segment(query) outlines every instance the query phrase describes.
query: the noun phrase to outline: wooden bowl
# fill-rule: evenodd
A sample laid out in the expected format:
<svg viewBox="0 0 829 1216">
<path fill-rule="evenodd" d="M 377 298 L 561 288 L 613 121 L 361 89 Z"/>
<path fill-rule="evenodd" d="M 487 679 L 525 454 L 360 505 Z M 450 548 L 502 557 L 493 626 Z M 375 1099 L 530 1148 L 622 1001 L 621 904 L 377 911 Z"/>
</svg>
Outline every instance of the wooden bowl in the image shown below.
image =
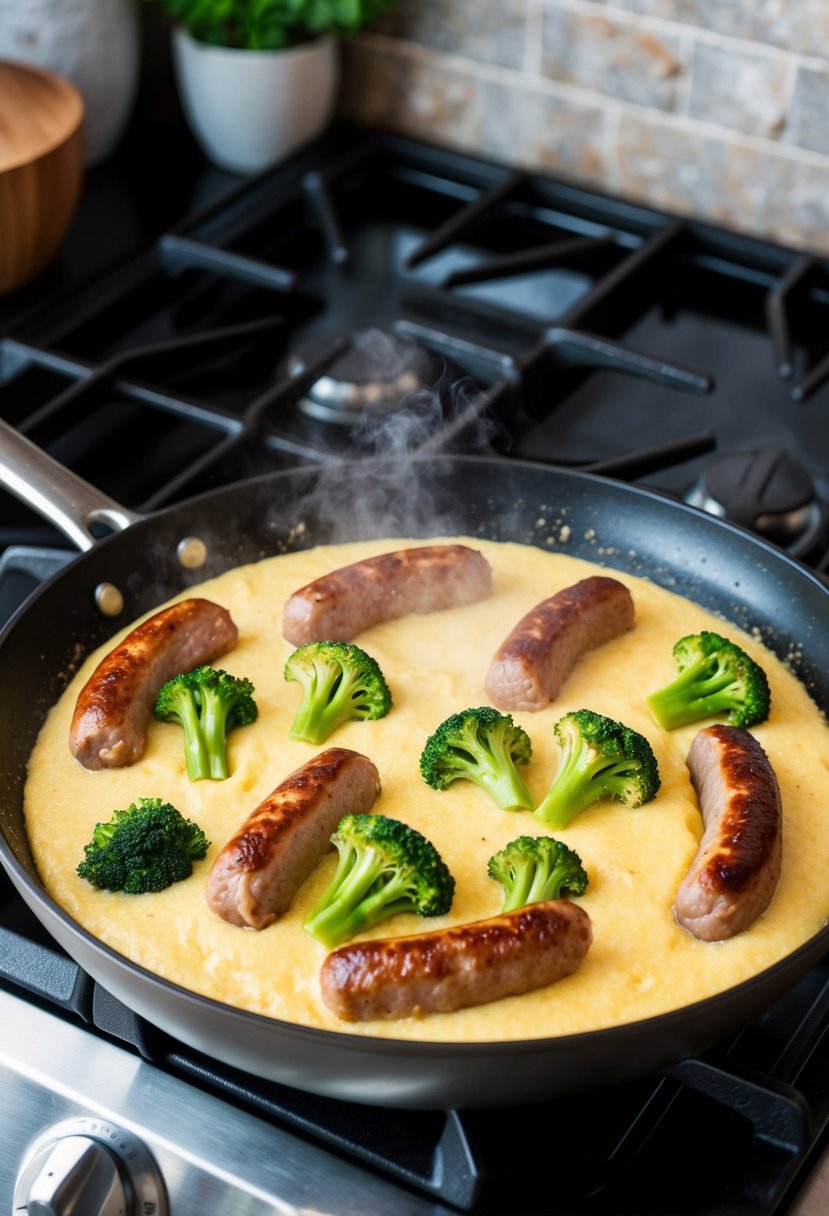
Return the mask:
<svg viewBox="0 0 829 1216">
<path fill-rule="evenodd" d="M 76 208 L 83 177 L 82 125 L 84 110 L 81 94 L 65 79 L 44 69 L 16 62 L 0 61 L 0 254 L 0 294 L 8 293 L 30 281 L 46 268 L 60 248 Z"/>
</svg>

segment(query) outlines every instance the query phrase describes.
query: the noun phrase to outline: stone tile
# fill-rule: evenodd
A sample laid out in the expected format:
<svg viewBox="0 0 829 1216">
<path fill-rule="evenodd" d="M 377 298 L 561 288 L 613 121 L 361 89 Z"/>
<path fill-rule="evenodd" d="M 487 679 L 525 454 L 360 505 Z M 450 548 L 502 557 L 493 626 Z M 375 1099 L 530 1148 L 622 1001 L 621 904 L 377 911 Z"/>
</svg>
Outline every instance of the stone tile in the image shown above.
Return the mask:
<svg viewBox="0 0 829 1216">
<path fill-rule="evenodd" d="M 768 138 L 778 138 L 785 128 L 794 72 L 793 64 L 785 57 L 762 53 L 757 54 L 700 41 L 695 48 L 689 109 L 691 116 L 717 125 Z"/>
<path fill-rule="evenodd" d="M 584 103 L 545 92 L 535 92 L 519 84 L 515 86 L 482 80 L 479 87 L 482 120 L 481 131 L 481 151 L 503 162 L 542 170 L 585 184 L 598 184 L 604 176 L 604 109 L 598 104 Z"/>
<path fill-rule="evenodd" d="M 656 124 L 629 116 L 619 125 L 617 142 L 617 171 L 613 187 L 628 196 L 672 212 L 707 219 L 728 228 L 763 236 L 778 242 L 825 253 L 829 251 L 829 159 L 825 165 L 781 151 L 777 153 L 664 122 Z"/>
<path fill-rule="evenodd" d="M 481 119 L 479 91 L 474 75 L 435 63 L 425 56 L 401 53 L 387 47 L 377 48 L 359 39 L 351 39 L 343 47 L 343 81 L 338 110 L 345 117 L 374 128 L 417 137 L 432 142 L 467 149 L 475 149 L 481 143 Z"/>
<path fill-rule="evenodd" d="M 507 164 L 540 167 L 583 182 L 598 182 L 602 177 L 604 116 L 601 107 L 533 91 L 517 75 L 514 85 L 432 61 L 426 57 L 380 48 L 357 38 L 346 49 L 340 110 L 343 116 L 379 129 L 389 130 L 486 156 Z"/>
<path fill-rule="evenodd" d="M 398 38 L 414 41 L 437 51 L 458 55 L 479 62 L 521 69 L 524 59 L 526 34 L 527 0 L 447 0 L 399 0 L 392 11 L 376 23 L 374 29 Z"/>
<path fill-rule="evenodd" d="M 547 7 L 544 12 L 542 55 L 542 71 L 546 77 L 600 92 L 616 98 L 669 111 L 677 109 L 683 94 L 683 82 L 690 68 L 692 40 L 651 28 L 644 28 L 629 20 L 615 20 L 608 14 Z"/>
<path fill-rule="evenodd" d="M 433 55 L 425 48 L 367 34 L 344 44 L 344 78 L 340 114 L 363 124 L 551 174 L 674 213 L 683 214 L 820 253 L 829 254 L 829 133 L 824 133 L 823 117 L 829 107 L 829 72 L 804 67 L 798 79 L 792 116 L 777 145 L 756 138 L 770 133 L 775 119 L 766 117 L 766 133 L 750 88 L 734 90 L 733 72 L 716 77 L 716 58 L 705 58 L 710 106 L 698 90 L 693 108 L 705 127 L 655 110 L 636 109 L 609 98 L 534 78 Z M 724 124 L 724 102 L 731 97 L 730 130 L 719 135 L 715 126 Z M 751 132 L 746 140 L 735 129 L 739 121 Z M 723 98 L 723 111 L 717 114 L 716 97 Z M 703 91 L 702 74 L 694 87 Z"/>
<path fill-rule="evenodd" d="M 826 118 L 829 113 L 829 64 L 825 69 L 800 67 L 796 80 L 790 122 L 785 137 L 790 142 L 800 147 L 829 155 L 829 123 Z"/>
<path fill-rule="evenodd" d="M 610 2 L 634 12 L 696 26 L 706 30 L 742 39 L 759 41 L 783 49 L 811 56 L 827 57 L 829 53 L 829 6 L 825 0 L 610 0 Z"/>
</svg>

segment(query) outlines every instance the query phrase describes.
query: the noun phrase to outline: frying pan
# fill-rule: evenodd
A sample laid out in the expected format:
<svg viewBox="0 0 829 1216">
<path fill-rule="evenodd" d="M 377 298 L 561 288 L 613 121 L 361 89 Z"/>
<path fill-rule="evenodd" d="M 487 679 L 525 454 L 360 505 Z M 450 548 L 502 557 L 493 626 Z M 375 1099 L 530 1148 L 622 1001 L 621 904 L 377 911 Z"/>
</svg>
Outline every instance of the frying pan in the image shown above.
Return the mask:
<svg viewBox="0 0 829 1216">
<path fill-rule="evenodd" d="M 192 993 L 137 966 L 88 934 L 48 896 L 38 878 L 24 830 L 22 798 L 27 759 L 47 710 L 60 694 L 81 658 L 121 626 L 186 587 L 242 562 L 307 545 L 390 535 L 469 534 L 544 546 L 551 529 L 570 528 L 566 551 L 669 587 L 745 628 L 758 629 L 767 645 L 781 657 L 797 656 L 797 673 L 822 709 L 829 707 L 829 594 L 820 581 L 787 555 L 735 527 L 650 491 L 576 472 L 478 457 L 383 460 L 280 472 L 231 485 L 144 518 L 136 517 L 47 459 L 13 431 L 0 436 L 0 481 L 52 518 L 85 552 L 39 589 L 0 634 L 0 685 L 6 714 L 0 741 L 0 858 L 15 887 L 43 925 L 78 964 L 126 1005 L 185 1044 L 260 1077 L 332 1097 L 381 1105 L 429 1109 L 511 1105 L 608 1086 L 695 1055 L 772 1004 L 819 960 L 829 945 L 827 927 L 780 962 L 726 992 L 660 1016 L 613 1028 L 540 1040 L 465 1044 L 398 1041 L 304 1028 L 238 1010 Z M 95 600 L 100 584 L 117 586 L 125 605 L 115 621 L 102 614 Z M 206 545 L 206 562 L 195 571 L 180 564 L 180 541 L 195 536 Z M 118 530 L 95 543 L 90 522 L 103 519 Z"/>
</svg>

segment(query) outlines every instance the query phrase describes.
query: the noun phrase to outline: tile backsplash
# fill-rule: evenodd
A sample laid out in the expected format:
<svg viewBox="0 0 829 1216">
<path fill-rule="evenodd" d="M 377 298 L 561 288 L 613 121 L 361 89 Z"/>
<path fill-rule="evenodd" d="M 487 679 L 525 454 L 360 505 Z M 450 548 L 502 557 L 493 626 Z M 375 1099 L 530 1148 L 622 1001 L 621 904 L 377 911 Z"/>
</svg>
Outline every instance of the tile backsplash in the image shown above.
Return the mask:
<svg viewBox="0 0 829 1216">
<path fill-rule="evenodd" d="M 363 123 L 553 175 L 631 199 L 821 253 L 829 253 L 829 2 L 825 0 L 403 0 L 370 31 L 344 44 L 344 84 L 340 113 Z"/>
</svg>

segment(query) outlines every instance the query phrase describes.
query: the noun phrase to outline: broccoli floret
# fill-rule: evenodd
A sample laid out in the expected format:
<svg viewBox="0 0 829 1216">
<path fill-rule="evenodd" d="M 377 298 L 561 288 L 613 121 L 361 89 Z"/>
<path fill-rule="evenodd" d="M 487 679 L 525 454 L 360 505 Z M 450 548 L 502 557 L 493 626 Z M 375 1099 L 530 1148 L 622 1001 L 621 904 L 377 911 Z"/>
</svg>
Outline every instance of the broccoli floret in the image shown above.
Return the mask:
<svg viewBox="0 0 829 1216">
<path fill-rule="evenodd" d="M 233 676 L 223 670 L 207 666 L 200 666 L 189 672 L 179 674 L 164 684 L 159 692 L 154 714 L 161 721 L 178 721 L 184 730 L 184 746 L 188 775 L 191 780 L 205 779 L 224 780 L 229 774 L 227 759 L 227 735 L 232 728 L 252 724 L 258 716 L 252 683 L 247 678 Z"/>
<path fill-rule="evenodd" d="M 509 912 L 530 903 L 560 898 L 564 891 L 577 895 L 583 894 L 588 884 L 588 877 L 578 854 L 562 842 L 552 837 L 544 836 L 536 838 L 524 835 L 513 840 L 488 860 L 488 874 L 505 888 L 504 912 Z"/>
<path fill-rule="evenodd" d="M 432 844 L 416 830 L 398 821 L 381 815 L 349 814 L 342 818 L 331 839 L 339 854 L 338 865 L 332 881 L 303 924 L 309 934 L 330 948 L 350 939 L 385 919 L 399 913 L 412 913 L 425 917 L 446 914 L 451 907 L 454 891 L 454 879 Z"/>
<path fill-rule="evenodd" d="M 192 874 L 192 862 L 205 856 L 210 843 L 198 825 L 184 818 L 176 808 L 158 798 L 142 798 L 123 810 L 116 810 L 110 821 L 96 824 L 91 843 L 84 846 L 85 858 L 77 867 L 77 874 L 96 887 L 133 894 L 159 891 Z"/>
<path fill-rule="evenodd" d="M 770 711 L 770 692 L 767 677 L 762 668 L 732 641 L 710 630 L 681 638 L 672 649 L 680 672 L 673 681 L 647 698 L 647 703 L 656 723 L 668 730 L 712 716 L 724 717 L 733 726 L 748 728 L 766 720 Z"/>
<path fill-rule="evenodd" d="M 554 830 L 566 827 L 580 812 L 601 799 L 610 798 L 634 808 L 654 798 L 660 786 L 657 762 L 649 742 L 645 737 L 619 722 L 590 710 L 582 709 L 567 714 L 555 724 L 554 730 L 563 753 L 561 763 L 548 792 L 535 811 L 537 817 Z"/>
<path fill-rule="evenodd" d="M 532 750 L 530 738 L 522 728 L 513 722 L 511 715 L 502 713 L 491 707 L 486 706 L 464 710 L 451 716 L 441 723 L 427 740 L 420 758 L 421 775 L 428 785 L 437 790 L 445 790 L 453 780 L 466 779 L 483 788 L 502 810 L 533 809 L 535 802 L 516 766 L 529 764 Z"/>
<path fill-rule="evenodd" d="M 372 720 L 384 717 L 392 708 L 392 697 L 377 661 L 359 647 L 351 643 L 334 641 L 317 641 L 299 648 L 290 655 L 284 669 L 285 679 L 299 684 L 301 688 L 301 701 L 289 733 L 293 737 L 317 744 L 323 742 L 339 727 L 349 720 Z"/>
</svg>

